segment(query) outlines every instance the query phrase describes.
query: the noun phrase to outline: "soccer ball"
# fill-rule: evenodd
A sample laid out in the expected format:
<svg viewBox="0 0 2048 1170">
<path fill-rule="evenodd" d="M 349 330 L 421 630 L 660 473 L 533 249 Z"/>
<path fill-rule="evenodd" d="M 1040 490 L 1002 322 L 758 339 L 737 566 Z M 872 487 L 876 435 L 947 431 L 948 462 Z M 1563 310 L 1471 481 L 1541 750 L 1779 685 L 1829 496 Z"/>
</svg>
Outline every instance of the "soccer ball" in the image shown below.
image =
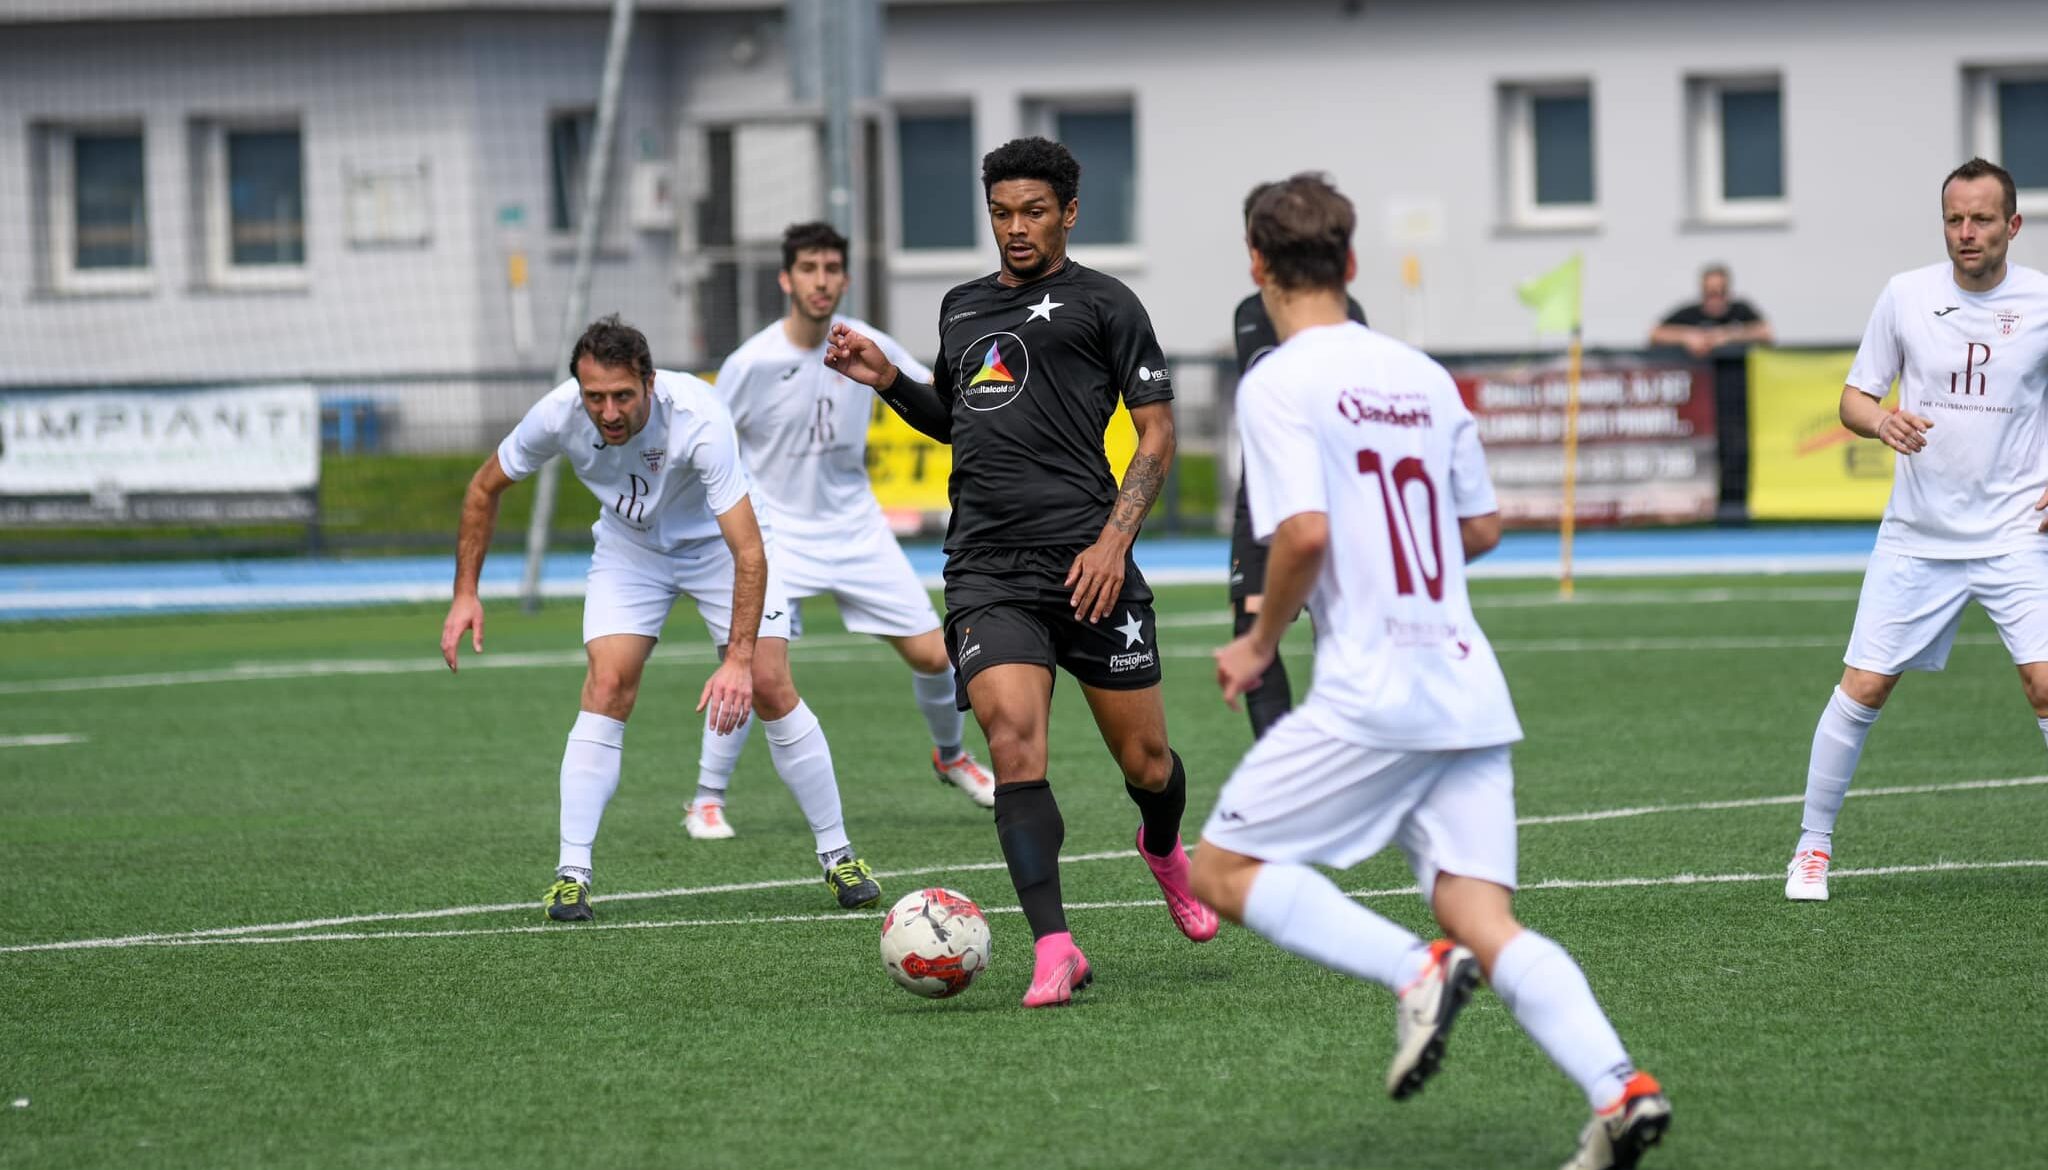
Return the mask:
<svg viewBox="0 0 2048 1170">
<path fill-rule="evenodd" d="M 897 983 L 914 994 L 928 998 L 948 998 L 966 989 L 990 961 L 991 941 L 988 924 L 980 908 L 963 894 L 944 888 L 928 888 L 905 895 L 889 910 L 881 929 L 880 952 L 887 971 Z"/>
</svg>

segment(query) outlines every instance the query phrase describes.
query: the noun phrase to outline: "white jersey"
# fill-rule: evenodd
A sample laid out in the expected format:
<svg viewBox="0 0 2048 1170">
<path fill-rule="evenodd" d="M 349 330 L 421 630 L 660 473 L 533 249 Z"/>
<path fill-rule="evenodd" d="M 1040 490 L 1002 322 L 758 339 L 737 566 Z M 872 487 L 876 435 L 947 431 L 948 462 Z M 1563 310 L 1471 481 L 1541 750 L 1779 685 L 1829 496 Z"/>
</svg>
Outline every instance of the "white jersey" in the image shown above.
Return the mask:
<svg viewBox="0 0 2048 1170">
<path fill-rule="evenodd" d="M 866 436 L 875 401 L 873 391 L 823 365 L 824 343 L 812 349 L 797 349 L 778 320 L 753 336 L 730 355 L 720 369 L 715 390 L 732 415 L 745 461 L 757 478 L 756 496 L 785 547 L 806 540 L 836 541 L 867 527 L 884 527 L 884 519 L 871 488 L 866 467 Z M 933 374 L 892 338 L 856 319 L 834 317 L 870 338 L 908 377 L 929 383 Z"/>
<path fill-rule="evenodd" d="M 1933 421 L 1923 451 L 1896 459 L 1895 481 L 1878 534 L 1877 549 L 1933 559 L 1975 559 L 2048 546 L 2033 507 L 2048 484 L 2048 429 L 2048 276 L 2013 263 L 1999 287 L 1979 294 L 1957 288 L 1948 262 L 1893 276 L 1876 303 L 1846 384 L 1882 399 L 1898 378 L 1902 409 Z"/>
<path fill-rule="evenodd" d="M 497 453 L 503 471 L 516 481 L 535 472 L 550 456 L 561 455 L 602 506 L 592 532 L 601 540 L 621 539 L 667 555 L 720 533 L 715 517 L 735 507 L 751 488 L 730 418 L 708 384 L 689 374 L 657 370 L 648 422 L 620 446 L 607 445 L 583 406 L 579 384 L 573 379 L 563 382 L 539 401 L 501 443 Z"/>
<path fill-rule="evenodd" d="M 1326 560 L 1308 601 L 1317 632 L 1313 688 L 1300 710 L 1330 734 L 1364 746 L 1404 750 L 1457 750 L 1513 743 L 1522 735 L 1501 669 L 1471 610 L 1458 520 L 1498 511 L 1474 421 L 1448 372 L 1425 355 L 1354 322 L 1301 330 L 1246 374 L 1239 390 L 1239 419 L 1254 534 L 1263 542 L 1291 515 L 1324 512 L 1331 532 Z"/>
</svg>

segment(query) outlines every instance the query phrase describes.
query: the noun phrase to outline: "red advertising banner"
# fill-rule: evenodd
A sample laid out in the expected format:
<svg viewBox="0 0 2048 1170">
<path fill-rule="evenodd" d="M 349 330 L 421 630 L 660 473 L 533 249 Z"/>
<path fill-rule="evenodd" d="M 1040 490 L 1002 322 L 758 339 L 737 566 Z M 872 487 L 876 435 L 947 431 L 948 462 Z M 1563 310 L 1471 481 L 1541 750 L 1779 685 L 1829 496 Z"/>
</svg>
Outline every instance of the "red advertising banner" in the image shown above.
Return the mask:
<svg viewBox="0 0 2048 1170">
<path fill-rule="evenodd" d="M 1608 525 L 1697 522 L 1714 517 L 1719 487 L 1712 374 L 1705 364 L 1620 355 L 1584 358 L 1579 392 L 1576 515 L 1579 524 Z M 1567 396 L 1567 364 L 1562 356 L 1537 362 L 1446 362 L 1466 403 L 1476 417 L 1505 523 L 1526 526 L 1555 526 L 1562 515 L 1563 442 Z"/>
</svg>

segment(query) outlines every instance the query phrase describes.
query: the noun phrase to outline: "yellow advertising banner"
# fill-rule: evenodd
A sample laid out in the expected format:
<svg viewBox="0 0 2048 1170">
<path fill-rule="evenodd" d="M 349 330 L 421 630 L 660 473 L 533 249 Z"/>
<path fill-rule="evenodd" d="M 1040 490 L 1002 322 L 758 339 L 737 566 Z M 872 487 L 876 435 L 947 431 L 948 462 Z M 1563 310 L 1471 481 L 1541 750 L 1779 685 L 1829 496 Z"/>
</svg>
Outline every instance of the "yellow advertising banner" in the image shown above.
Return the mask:
<svg viewBox="0 0 2048 1170">
<path fill-rule="evenodd" d="M 952 448 L 929 439 L 911 427 L 877 398 L 874 402 L 868 434 L 867 465 L 874 493 L 883 510 L 892 515 L 943 513 L 949 508 L 948 481 L 952 464 Z M 1128 412 L 1120 403 L 1105 434 L 1105 450 L 1114 476 L 1120 481 L 1137 448 L 1137 434 Z"/>
<path fill-rule="evenodd" d="M 1838 413 L 1841 393 L 1854 357 L 1854 351 L 1798 352 L 1755 347 L 1748 356 L 1748 407 L 1750 447 L 1748 510 L 1752 518 L 1780 520 L 1879 519 L 1892 484 L 1894 454 L 1885 444 L 1856 436 L 1840 424 Z M 1896 405 L 1896 388 L 1886 402 Z"/>
</svg>

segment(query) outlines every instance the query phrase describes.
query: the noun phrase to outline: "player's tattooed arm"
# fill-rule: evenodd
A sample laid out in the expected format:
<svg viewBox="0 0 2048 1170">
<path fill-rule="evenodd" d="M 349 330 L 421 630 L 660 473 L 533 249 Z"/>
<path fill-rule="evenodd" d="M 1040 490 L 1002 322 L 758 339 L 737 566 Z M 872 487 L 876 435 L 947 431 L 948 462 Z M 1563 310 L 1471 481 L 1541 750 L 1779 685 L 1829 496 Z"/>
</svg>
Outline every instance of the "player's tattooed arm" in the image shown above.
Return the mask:
<svg viewBox="0 0 2048 1170">
<path fill-rule="evenodd" d="M 1096 541 L 1073 560 L 1065 584 L 1073 590 L 1070 603 L 1079 617 L 1095 622 L 1107 615 L 1121 593 L 1128 553 L 1143 521 L 1163 487 L 1176 446 L 1170 402 L 1154 402 L 1132 408 L 1131 413 L 1140 440 L 1111 513 Z"/>
</svg>

